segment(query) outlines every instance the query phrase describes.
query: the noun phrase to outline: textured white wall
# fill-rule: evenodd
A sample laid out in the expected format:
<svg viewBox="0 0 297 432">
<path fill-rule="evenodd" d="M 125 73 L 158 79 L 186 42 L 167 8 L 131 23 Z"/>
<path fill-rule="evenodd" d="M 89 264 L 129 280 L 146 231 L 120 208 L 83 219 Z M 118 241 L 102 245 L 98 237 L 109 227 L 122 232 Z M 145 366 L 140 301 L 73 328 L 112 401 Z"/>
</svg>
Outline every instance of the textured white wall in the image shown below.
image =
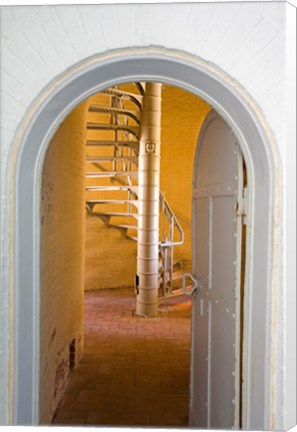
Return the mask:
<svg viewBox="0 0 297 432">
<path fill-rule="evenodd" d="M 2 9 L 2 32 L 3 36 L 2 55 L 3 126 L 2 137 L 3 147 L 8 148 L 20 120 L 26 109 L 40 91 L 53 79 L 75 63 L 94 54 L 124 47 L 134 47 L 159 46 L 181 50 L 200 57 L 220 67 L 243 86 L 260 105 L 272 128 L 281 148 L 283 147 L 284 127 L 283 119 L 284 105 L 285 4 L 281 2 L 267 3 L 222 3 L 131 5 L 6 7 Z"/>
<path fill-rule="evenodd" d="M 294 14 L 294 8 L 281 1 L 274 2 L 159 4 L 142 5 L 59 6 L 1 7 L 2 46 L 1 51 L 1 102 L 2 214 L 5 223 L 9 208 L 7 171 L 13 158 L 13 139 L 21 123 L 22 118 L 39 93 L 54 79 L 76 63 L 92 55 L 119 48 L 159 46 L 182 51 L 200 57 L 222 69 L 245 88 L 258 104 L 275 136 L 282 161 L 286 160 L 287 153 L 288 133 L 285 117 L 286 98 L 285 85 L 287 57 L 286 44 L 286 24 L 288 17 Z M 1 310 L 1 373 L 2 401 L 0 411 L 3 422 L 7 421 L 6 401 L 8 397 L 7 388 L 8 300 L 7 284 L 8 270 L 8 242 L 7 231 L 4 226 L 2 237 L 4 250 L 2 266 L 3 290 Z M 283 212 L 283 224 L 285 225 L 287 213 L 284 207 Z M 292 187 L 291 177 L 286 182 Z"/>
</svg>

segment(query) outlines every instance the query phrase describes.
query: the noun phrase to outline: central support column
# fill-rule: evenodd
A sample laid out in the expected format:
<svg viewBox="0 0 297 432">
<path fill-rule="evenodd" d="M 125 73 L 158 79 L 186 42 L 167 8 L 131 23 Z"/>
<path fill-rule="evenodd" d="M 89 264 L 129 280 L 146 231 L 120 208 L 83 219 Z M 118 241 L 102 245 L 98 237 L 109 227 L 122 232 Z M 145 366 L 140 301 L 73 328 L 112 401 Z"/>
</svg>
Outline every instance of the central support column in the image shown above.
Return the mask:
<svg viewBox="0 0 297 432">
<path fill-rule="evenodd" d="M 162 84 L 158 83 L 146 83 L 146 87 L 143 104 L 139 157 L 139 170 L 138 183 L 139 187 L 138 200 L 138 233 L 137 256 L 137 264 L 138 286 L 136 304 L 136 315 L 148 317 L 157 315 L 158 306 L 158 252 L 159 230 L 159 195 L 160 173 L 160 148 L 161 126 L 161 94 Z"/>
</svg>

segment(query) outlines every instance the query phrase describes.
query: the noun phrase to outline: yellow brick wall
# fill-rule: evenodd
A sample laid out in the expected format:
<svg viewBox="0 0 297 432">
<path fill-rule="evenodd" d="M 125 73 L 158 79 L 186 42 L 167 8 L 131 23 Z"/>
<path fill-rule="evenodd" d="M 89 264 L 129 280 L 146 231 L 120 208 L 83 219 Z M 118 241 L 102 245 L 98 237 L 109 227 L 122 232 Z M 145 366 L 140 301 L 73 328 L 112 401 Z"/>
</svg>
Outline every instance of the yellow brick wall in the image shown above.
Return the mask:
<svg viewBox="0 0 297 432">
<path fill-rule="evenodd" d="M 129 239 L 124 238 L 122 233 L 117 229 L 111 228 L 107 228 L 103 221 L 97 218 L 87 216 L 86 221 L 86 259 L 85 290 L 108 288 L 115 288 L 133 286 L 134 282 L 134 278 L 136 271 L 136 242 Z"/>
<path fill-rule="evenodd" d="M 205 117 L 211 108 L 206 102 L 194 95 L 179 88 L 164 84 L 162 92 L 162 113 L 161 146 L 161 169 L 160 188 L 180 222 L 185 234 L 185 240 L 184 244 L 175 248 L 175 257 L 183 260 L 186 268 L 191 269 L 191 201 L 193 169 L 194 158 L 199 132 Z"/>
<path fill-rule="evenodd" d="M 41 204 L 41 323 L 40 372 L 40 420 L 43 425 L 49 423 L 63 393 L 69 372 L 69 346 L 74 338 L 76 342 L 77 359 L 81 356 L 83 341 L 83 310 L 85 213 L 84 195 L 85 179 L 85 136 L 86 104 L 82 104 L 67 117 L 55 135 L 50 144 L 45 158 L 42 177 Z"/>
</svg>

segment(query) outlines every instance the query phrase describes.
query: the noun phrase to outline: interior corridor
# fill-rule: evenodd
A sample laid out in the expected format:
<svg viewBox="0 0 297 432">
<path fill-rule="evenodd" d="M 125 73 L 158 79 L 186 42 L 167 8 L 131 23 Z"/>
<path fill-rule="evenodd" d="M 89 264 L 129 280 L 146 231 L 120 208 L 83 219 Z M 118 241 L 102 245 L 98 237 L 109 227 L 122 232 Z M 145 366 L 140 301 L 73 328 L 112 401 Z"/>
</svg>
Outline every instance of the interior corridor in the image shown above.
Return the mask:
<svg viewBox="0 0 297 432">
<path fill-rule="evenodd" d="M 164 300 L 160 305 L 157 317 L 147 319 L 135 316 L 135 296 L 132 288 L 97 290 L 85 292 L 85 327 L 84 354 L 77 369 L 73 369 L 70 374 L 68 387 L 54 418 L 53 424 L 149 426 L 188 427 L 188 417 L 191 300 L 185 296 L 178 296 Z"/>
</svg>

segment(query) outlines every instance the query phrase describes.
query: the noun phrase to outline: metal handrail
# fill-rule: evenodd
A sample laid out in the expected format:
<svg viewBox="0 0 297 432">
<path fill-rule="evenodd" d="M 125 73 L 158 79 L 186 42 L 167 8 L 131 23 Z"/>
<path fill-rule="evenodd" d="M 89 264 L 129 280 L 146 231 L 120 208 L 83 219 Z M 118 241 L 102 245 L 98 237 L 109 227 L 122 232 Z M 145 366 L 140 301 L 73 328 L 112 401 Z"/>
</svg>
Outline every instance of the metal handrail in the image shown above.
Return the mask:
<svg viewBox="0 0 297 432">
<path fill-rule="evenodd" d="M 160 244 L 161 247 L 165 247 L 174 246 L 180 245 L 184 243 L 184 233 L 182 228 L 175 214 L 174 213 L 165 197 L 164 193 L 160 191 L 160 205 L 162 209 L 163 215 L 164 216 L 166 216 L 172 228 L 170 234 L 169 232 L 170 238 L 170 240 L 161 241 Z M 180 239 L 176 241 L 174 241 L 174 227 L 176 227 L 179 233 L 180 237 Z M 163 232 L 163 236 L 164 238 L 164 234 Z"/>
<path fill-rule="evenodd" d="M 183 244 L 184 240 L 184 233 L 180 224 L 177 218 L 171 208 L 165 197 L 164 193 L 160 192 L 159 199 L 162 212 L 162 228 L 161 232 L 162 240 L 159 244 L 159 250 L 161 254 L 162 264 L 161 280 L 162 280 L 160 287 L 162 296 L 165 296 L 167 290 L 167 294 L 171 294 L 173 286 L 173 263 L 174 247 Z M 175 230 L 175 226 L 179 233 L 179 240 L 175 241 L 174 238 Z M 165 232 L 165 226 L 164 219 L 166 216 L 169 226 L 169 230 Z"/>
</svg>

